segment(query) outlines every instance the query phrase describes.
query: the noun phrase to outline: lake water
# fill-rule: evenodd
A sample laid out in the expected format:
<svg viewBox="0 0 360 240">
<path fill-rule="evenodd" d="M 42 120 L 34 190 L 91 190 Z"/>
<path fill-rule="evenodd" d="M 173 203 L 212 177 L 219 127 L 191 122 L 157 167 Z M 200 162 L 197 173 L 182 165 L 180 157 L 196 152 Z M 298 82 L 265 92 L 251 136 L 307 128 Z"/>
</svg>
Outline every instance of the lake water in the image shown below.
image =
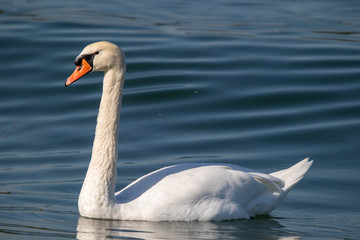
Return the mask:
<svg viewBox="0 0 360 240">
<path fill-rule="evenodd" d="M 0 239 L 312 239 L 360 239 L 360 6 L 358 1 L 238 1 L 234 0 L 182 1 L 94 1 L 79 1 L 1 0 L 0 8 Z M 184 162 L 208 162 L 231 163 L 267 172 L 285 168 L 308 156 L 316 162 L 305 177 L 270 215 L 250 220 L 215 222 L 149 222 L 105 221 L 79 218 L 77 200 L 90 158 L 101 88 L 102 73 L 92 73 L 68 88 L 64 88 L 64 81 L 74 70 L 73 60 L 86 44 L 99 40 L 107 40 L 118 44 L 125 52 L 127 59 L 127 73 L 119 133 L 119 159 L 117 189 L 122 188 L 140 176 L 164 166 Z"/>
</svg>

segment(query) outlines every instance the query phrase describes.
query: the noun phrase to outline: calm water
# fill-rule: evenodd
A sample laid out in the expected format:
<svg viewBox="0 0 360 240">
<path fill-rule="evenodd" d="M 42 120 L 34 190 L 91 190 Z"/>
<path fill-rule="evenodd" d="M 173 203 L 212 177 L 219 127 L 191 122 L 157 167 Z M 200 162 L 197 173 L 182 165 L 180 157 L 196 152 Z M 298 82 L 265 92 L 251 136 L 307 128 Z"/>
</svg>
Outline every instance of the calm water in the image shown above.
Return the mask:
<svg viewBox="0 0 360 240">
<path fill-rule="evenodd" d="M 0 239 L 273 239 L 360 239 L 360 12 L 359 1 L 242 1 L 230 0 L 190 1 L 94 1 L 79 1 L 1 0 L 0 8 Z M 85 45 L 98 40 L 107 40 L 118 44 L 126 53 L 128 65 L 119 136 L 119 160 L 117 188 L 121 188 L 142 175 L 164 166 L 182 162 L 214 162 L 231 163 L 268 172 L 285 168 L 308 156 L 316 161 L 306 176 L 270 216 L 255 219 L 223 222 L 160 223 L 92 220 L 80 218 L 77 209 L 77 199 L 90 157 L 101 87 L 102 73 L 93 73 L 70 87 L 64 88 L 64 81 L 74 69 L 73 60 Z"/>
</svg>

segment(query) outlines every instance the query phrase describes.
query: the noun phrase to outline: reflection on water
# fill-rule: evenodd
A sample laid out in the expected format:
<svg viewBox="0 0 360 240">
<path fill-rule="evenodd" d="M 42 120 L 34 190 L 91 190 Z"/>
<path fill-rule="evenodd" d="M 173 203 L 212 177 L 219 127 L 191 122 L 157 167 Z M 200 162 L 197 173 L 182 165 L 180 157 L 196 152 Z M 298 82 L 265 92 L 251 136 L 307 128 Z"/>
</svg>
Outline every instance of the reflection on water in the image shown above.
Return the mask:
<svg viewBox="0 0 360 240">
<path fill-rule="evenodd" d="M 251 220 L 216 222 L 157 222 L 135 221 L 123 221 L 101 220 L 90 219 L 81 217 L 78 219 L 77 234 L 77 238 L 81 240 L 110 239 L 299 239 L 301 236 L 295 236 L 294 232 L 287 232 L 281 224 L 275 219 L 266 216 Z"/>
</svg>

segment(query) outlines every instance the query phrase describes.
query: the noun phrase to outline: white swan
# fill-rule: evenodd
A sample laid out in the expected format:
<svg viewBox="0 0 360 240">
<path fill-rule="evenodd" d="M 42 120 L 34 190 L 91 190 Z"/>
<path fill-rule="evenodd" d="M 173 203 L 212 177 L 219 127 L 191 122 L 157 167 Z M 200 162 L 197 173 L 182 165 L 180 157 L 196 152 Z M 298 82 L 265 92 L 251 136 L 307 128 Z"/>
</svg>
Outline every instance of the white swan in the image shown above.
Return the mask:
<svg viewBox="0 0 360 240">
<path fill-rule="evenodd" d="M 65 84 L 67 86 L 91 71 L 104 71 L 103 90 L 98 116 L 95 136 L 90 164 L 82 187 L 78 202 L 79 211 L 81 216 L 92 218 L 130 220 L 169 221 L 192 221 L 225 220 L 247 218 L 272 211 L 309 169 L 312 163 L 308 158 L 285 170 L 267 174 L 230 164 L 182 164 L 166 167 L 141 177 L 120 191 L 115 193 L 118 134 L 118 124 L 126 66 L 123 52 L 114 44 L 107 42 L 97 42 L 86 46 L 75 60 L 76 70 L 67 80 Z"/>
</svg>

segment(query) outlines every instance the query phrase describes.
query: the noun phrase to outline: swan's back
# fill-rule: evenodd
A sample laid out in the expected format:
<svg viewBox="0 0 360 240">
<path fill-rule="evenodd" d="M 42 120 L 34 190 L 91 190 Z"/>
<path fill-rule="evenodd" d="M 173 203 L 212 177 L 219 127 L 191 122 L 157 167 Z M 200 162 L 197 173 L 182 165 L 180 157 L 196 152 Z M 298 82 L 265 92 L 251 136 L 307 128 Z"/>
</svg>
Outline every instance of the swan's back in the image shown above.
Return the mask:
<svg viewBox="0 0 360 240">
<path fill-rule="evenodd" d="M 117 216 L 125 220 L 188 221 L 196 220 L 200 221 L 234 219 L 248 218 L 255 215 L 268 213 L 274 209 L 287 193 L 284 187 L 286 184 L 286 179 L 282 179 L 275 176 L 262 173 L 249 169 L 230 164 L 180 164 L 163 168 L 140 178 L 116 194 L 116 198 L 121 208 L 121 216 Z"/>
</svg>

